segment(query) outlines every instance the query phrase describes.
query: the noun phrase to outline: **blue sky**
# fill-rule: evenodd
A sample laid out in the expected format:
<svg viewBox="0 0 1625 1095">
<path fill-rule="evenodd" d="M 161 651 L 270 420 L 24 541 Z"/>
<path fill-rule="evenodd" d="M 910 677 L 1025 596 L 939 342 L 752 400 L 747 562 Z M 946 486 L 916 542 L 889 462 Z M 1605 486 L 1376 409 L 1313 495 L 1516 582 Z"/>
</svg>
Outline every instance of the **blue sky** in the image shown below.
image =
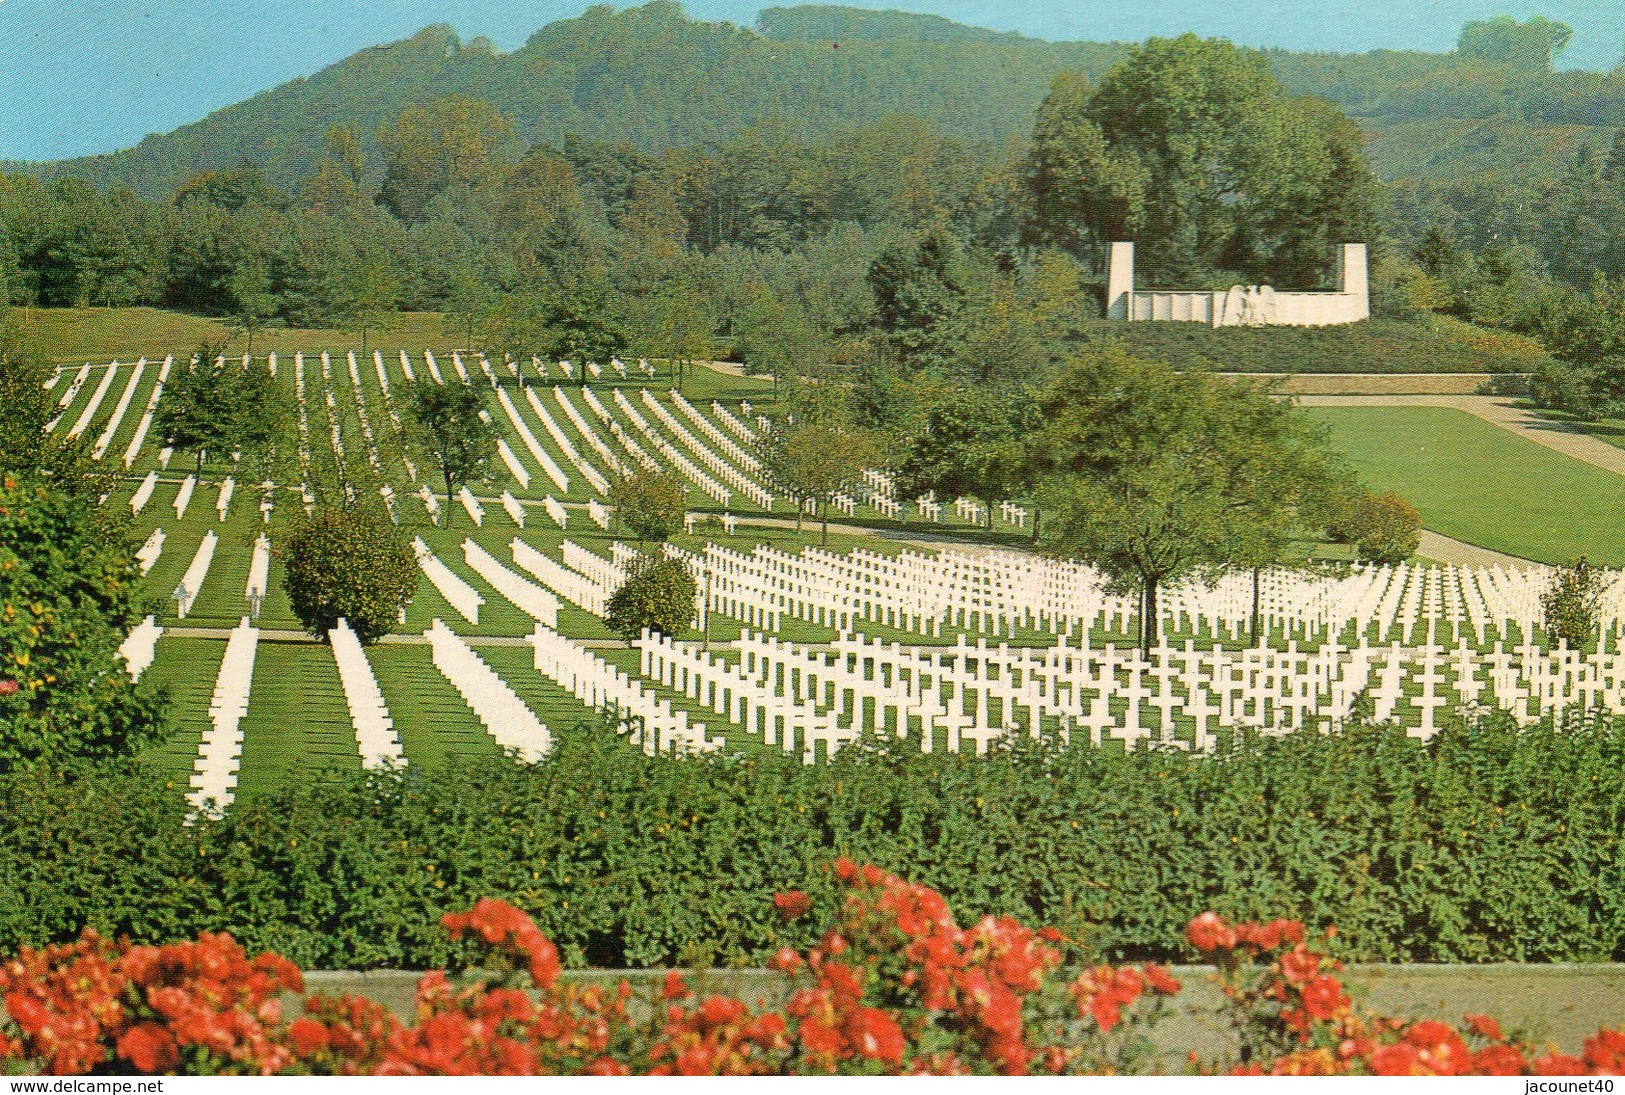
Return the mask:
<svg viewBox="0 0 1625 1095">
<path fill-rule="evenodd" d="M 306 75 L 365 47 L 402 37 L 429 23 L 450 22 L 465 39 L 484 34 L 505 50 L 518 46 L 539 26 L 583 11 L 585 0 L 272 0 L 0 0 L 0 159 L 42 159 L 109 151 L 132 144 L 148 132 L 164 132 L 296 76 Z M 1505 12 L 1522 18 L 1534 11 L 1570 24 L 1577 33 L 1561 64 L 1606 69 L 1618 61 L 1625 28 L 1625 0 L 1515 0 L 1459 0 L 1410 4 L 1386 0 L 1237 0 L 1201 6 L 1182 0 L 898 0 L 876 3 L 850 0 L 854 5 L 934 12 L 959 21 L 1051 39 L 1131 40 L 1192 30 L 1249 44 L 1345 51 L 1387 48 L 1450 49 L 1462 21 Z M 746 0 L 690 0 L 684 7 L 695 17 L 751 24 L 763 3 Z"/>
</svg>

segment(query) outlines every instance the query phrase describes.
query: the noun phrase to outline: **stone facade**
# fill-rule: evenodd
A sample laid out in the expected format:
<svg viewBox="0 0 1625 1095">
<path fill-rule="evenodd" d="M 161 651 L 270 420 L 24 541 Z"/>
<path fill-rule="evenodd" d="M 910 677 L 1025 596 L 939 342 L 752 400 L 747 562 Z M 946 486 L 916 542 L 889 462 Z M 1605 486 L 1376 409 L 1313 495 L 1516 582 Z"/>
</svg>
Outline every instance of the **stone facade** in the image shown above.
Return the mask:
<svg viewBox="0 0 1625 1095">
<path fill-rule="evenodd" d="M 1228 291 L 1141 290 L 1134 289 L 1134 243 L 1116 242 L 1110 244 L 1107 274 L 1107 318 L 1120 320 L 1200 322 L 1215 326 L 1318 326 L 1348 324 L 1370 317 L 1366 244 L 1343 243 L 1337 256 L 1338 290 L 1319 292 L 1279 292 L 1268 286 L 1232 286 Z"/>
</svg>

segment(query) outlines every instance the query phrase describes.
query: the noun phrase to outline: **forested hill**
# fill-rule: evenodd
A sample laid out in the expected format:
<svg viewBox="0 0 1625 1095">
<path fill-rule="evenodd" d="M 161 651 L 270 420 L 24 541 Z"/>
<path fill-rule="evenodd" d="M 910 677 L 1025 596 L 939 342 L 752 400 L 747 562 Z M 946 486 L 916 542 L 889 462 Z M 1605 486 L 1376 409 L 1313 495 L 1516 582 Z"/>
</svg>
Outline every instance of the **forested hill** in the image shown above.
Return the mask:
<svg viewBox="0 0 1625 1095">
<path fill-rule="evenodd" d="M 914 114 L 968 140 L 1026 132 L 1055 72 L 1073 67 L 1098 76 L 1123 55 L 1122 47 L 1081 43 L 1054 44 L 1020 38 L 915 40 L 778 41 L 729 24 L 690 21 L 674 3 L 660 1 L 618 12 L 602 6 L 543 28 L 512 54 L 498 54 L 480 39 L 462 45 L 447 26 L 428 27 L 410 39 L 360 52 L 306 79 L 296 80 L 119 153 L 45 165 L 46 173 L 80 175 L 101 184 L 126 184 L 146 196 L 162 196 L 200 169 L 256 163 L 275 185 L 290 186 L 313 169 L 330 124 L 349 121 L 366 138 L 414 103 L 456 92 L 483 99 L 514 120 L 519 141 L 559 144 L 567 133 L 607 141 L 625 140 L 645 149 L 689 146 L 730 136 L 753 124 L 773 119 L 811 136 L 893 114 Z"/>
<path fill-rule="evenodd" d="M 659 150 L 725 138 L 767 121 L 808 137 L 893 114 L 913 114 L 964 140 L 1025 136 L 1054 73 L 1071 68 L 1096 79 L 1125 54 L 1124 44 L 1053 43 L 954 24 L 937 17 L 820 6 L 766 9 L 756 30 L 689 20 L 675 2 L 657 1 L 620 12 L 602 6 L 543 28 L 512 54 L 498 54 L 484 39 L 462 44 L 448 27 L 431 27 L 406 40 L 363 51 L 306 79 L 296 80 L 117 154 L 41 165 L 34 170 L 130 187 L 147 196 L 164 196 L 198 170 L 255 163 L 273 183 L 287 188 L 309 173 L 321 155 L 328 126 L 347 121 L 369 142 L 377 128 L 413 104 L 454 92 L 485 100 L 515 121 L 517 142 L 560 144 L 567 133 Z M 1372 164 L 1383 178 L 1447 179 L 1467 173 L 1556 174 L 1581 142 L 1606 143 L 1605 129 L 1625 123 L 1625 68 L 1610 74 L 1534 71 L 1445 54 L 1391 52 L 1345 55 L 1275 51 L 1270 58 L 1288 88 L 1329 98 L 1359 120 L 1369 136 Z"/>
</svg>

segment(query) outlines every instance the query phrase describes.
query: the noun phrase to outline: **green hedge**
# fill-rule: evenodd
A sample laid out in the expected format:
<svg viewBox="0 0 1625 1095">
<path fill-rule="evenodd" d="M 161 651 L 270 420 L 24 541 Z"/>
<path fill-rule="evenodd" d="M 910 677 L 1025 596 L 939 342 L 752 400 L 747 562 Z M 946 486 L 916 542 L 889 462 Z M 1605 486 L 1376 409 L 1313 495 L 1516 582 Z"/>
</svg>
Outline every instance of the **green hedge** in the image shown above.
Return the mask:
<svg viewBox="0 0 1625 1095">
<path fill-rule="evenodd" d="M 66 786 L 14 778 L 0 785 L 0 949 L 73 935 L 83 924 L 153 942 L 221 929 L 313 968 L 435 967 L 452 957 L 432 925 L 439 914 L 485 895 L 507 897 L 533 913 L 576 965 L 755 962 L 782 943 L 811 942 L 776 923 L 769 895 L 790 886 L 806 889 L 825 914 L 834 900 L 822 867 L 842 853 L 940 887 L 962 913 L 1005 912 L 1072 930 L 1110 957 L 1182 957 L 1181 929 L 1196 911 L 1335 923 L 1351 959 L 1448 961 L 1625 960 L 1625 720 L 1519 730 L 1499 718 L 1420 743 L 1389 727 L 1253 742 L 1205 759 L 1180 752 L 1032 746 L 984 759 L 879 749 L 810 768 L 780 757 L 653 759 L 583 729 L 566 734 L 552 759 L 531 769 L 500 761 L 260 795 L 234 807 L 223 821 L 184 826 L 175 804 L 180 792 L 137 770 Z"/>
<path fill-rule="evenodd" d="M 1117 338 L 1135 355 L 1168 362 L 1178 368 L 1200 367 L 1216 371 L 1252 373 L 1491 373 L 1531 371 L 1549 359 L 1535 341 L 1509 332 L 1488 330 L 1442 316 L 1415 323 L 1380 317 L 1350 325 L 1319 328 L 1213 328 L 1197 323 L 1154 322 L 1097 324 L 1096 332 Z"/>
</svg>

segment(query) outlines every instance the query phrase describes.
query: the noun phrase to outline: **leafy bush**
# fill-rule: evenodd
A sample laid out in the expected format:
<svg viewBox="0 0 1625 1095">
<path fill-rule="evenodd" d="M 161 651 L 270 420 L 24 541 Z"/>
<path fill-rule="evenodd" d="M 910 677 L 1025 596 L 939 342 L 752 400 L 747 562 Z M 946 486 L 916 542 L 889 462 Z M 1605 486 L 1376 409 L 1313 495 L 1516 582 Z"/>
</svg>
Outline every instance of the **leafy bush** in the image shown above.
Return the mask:
<svg viewBox="0 0 1625 1095">
<path fill-rule="evenodd" d="M 628 565 L 626 579 L 607 601 L 605 620 L 609 627 L 630 641 L 639 637 L 645 629 L 677 638 L 693 624 L 695 612 L 696 580 L 682 561 L 671 558 L 657 559 L 640 554 Z"/>
<path fill-rule="evenodd" d="M 1541 598 L 1544 627 L 1551 636 L 1564 640 L 1571 649 L 1582 649 L 1595 638 L 1602 599 L 1607 583 L 1606 574 L 1590 565 L 1585 557 L 1581 557 L 1569 564 L 1554 571 L 1548 588 Z"/>
<path fill-rule="evenodd" d="M 845 751 L 815 767 L 773 750 L 735 756 L 651 757 L 607 733 L 558 727 L 552 755 L 532 768 L 498 759 L 297 786 L 243 798 L 220 819 L 183 825 L 184 792 L 145 768 L 73 783 L 0 778 L 0 877 L 27 881 L 0 889 L 0 949 L 72 938 L 82 926 L 153 943 L 227 929 L 251 948 L 273 949 L 313 968 L 436 967 L 455 958 L 433 920 L 482 896 L 508 898 L 534 916 L 570 964 L 761 963 L 783 945 L 810 946 L 812 929 L 781 926 L 760 895 L 789 886 L 806 891 L 819 918 L 833 914 L 838 899 L 821 865 L 842 854 L 906 873 L 943 892 L 954 905 L 1053 925 L 1117 960 L 1178 958 L 1184 926 L 1195 912 L 1337 923 L 1348 959 L 1394 961 L 1601 961 L 1625 959 L 1625 721 L 1602 719 L 1520 727 L 1499 716 L 1448 727 L 1426 743 L 1380 725 L 1239 742 L 1215 757 L 1110 746 L 1026 744 L 985 757 L 919 753 L 917 743 Z"/>
<path fill-rule="evenodd" d="M 1415 553 L 1419 546 L 1422 523 L 1420 514 L 1409 501 L 1394 493 L 1367 493 L 1353 496 L 1343 504 L 1328 532 L 1334 541 L 1353 544 L 1359 559 L 1386 565 L 1397 565 Z"/>
<path fill-rule="evenodd" d="M 61 490 L 58 484 L 0 473 L 0 772 L 41 765 L 64 769 L 133 753 L 157 738 L 163 728 L 162 699 L 152 685 L 133 682 L 117 652 L 126 635 L 152 608 L 140 590 L 141 573 L 120 527 L 83 498 Z"/>
<path fill-rule="evenodd" d="M 296 523 L 288 540 L 284 581 L 294 615 L 313 633 L 323 637 L 342 617 L 363 643 L 372 643 L 393 629 L 420 581 L 413 548 L 387 516 L 369 506 L 350 510 L 326 509 Z"/>
</svg>

